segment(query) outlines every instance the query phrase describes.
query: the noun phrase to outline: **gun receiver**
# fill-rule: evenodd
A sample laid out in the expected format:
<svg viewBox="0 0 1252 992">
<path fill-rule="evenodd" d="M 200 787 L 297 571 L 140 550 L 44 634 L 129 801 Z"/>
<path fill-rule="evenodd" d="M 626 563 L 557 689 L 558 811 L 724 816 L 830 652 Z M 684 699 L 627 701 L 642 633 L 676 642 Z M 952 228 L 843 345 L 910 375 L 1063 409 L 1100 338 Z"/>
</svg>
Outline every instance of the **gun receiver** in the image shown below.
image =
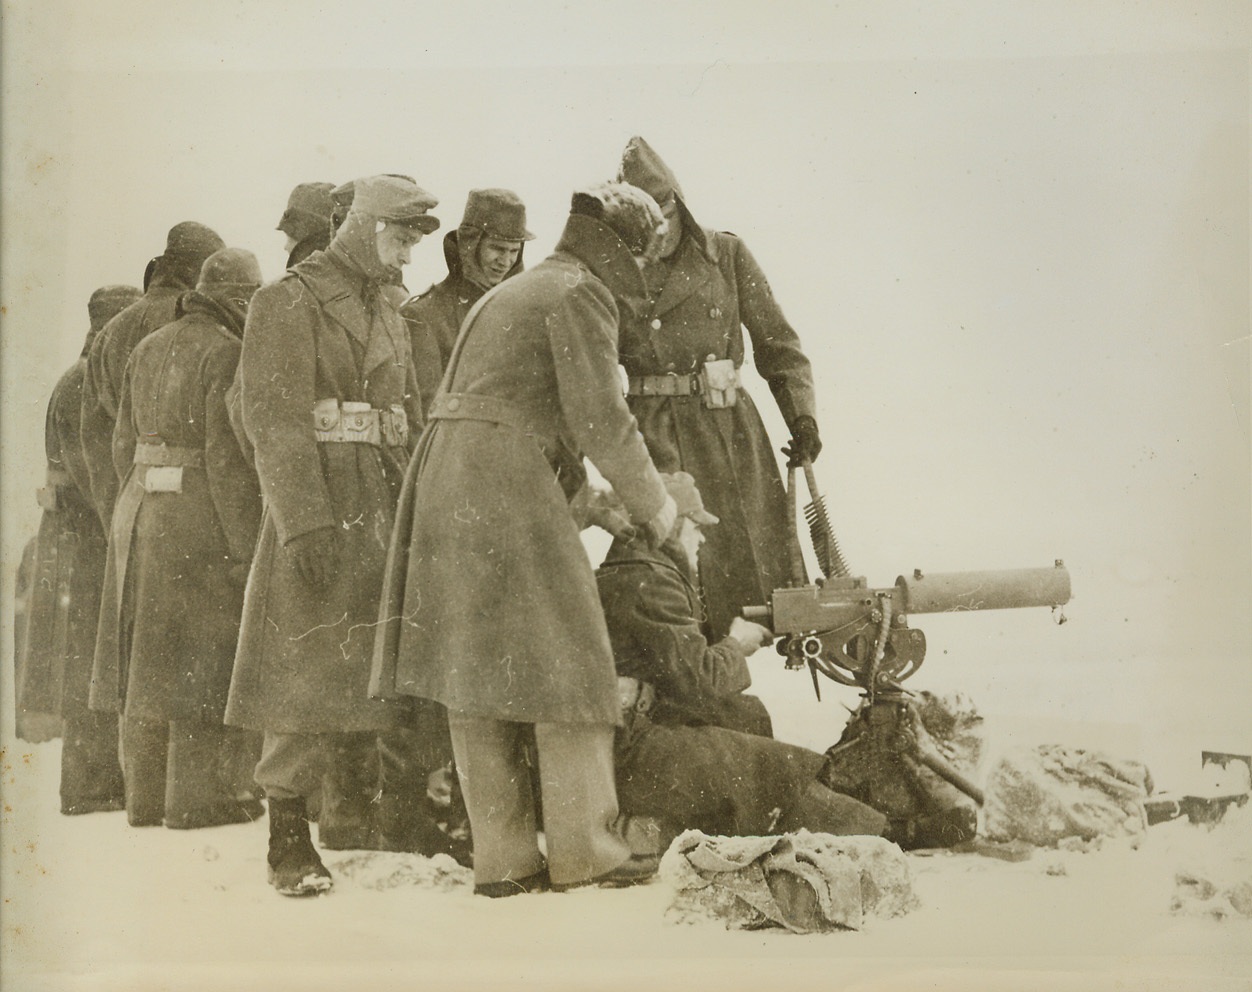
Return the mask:
<svg viewBox="0 0 1252 992">
<path fill-rule="evenodd" d="M 745 618 L 764 624 L 781 636 L 776 648 L 792 669 L 806 667 L 844 685 L 862 687 L 871 697 L 881 690 L 899 689 L 899 683 L 915 674 L 924 660 L 926 645 L 924 632 L 908 626 L 908 615 L 1043 606 L 1057 608 L 1068 602 L 1071 590 L 1069 574 L 1059 558 L 1051 568 L 923 574 L 920 569 L 897 579 L 893 587 L 870 589 L 861 577 L 836 577 L 803 587 L 774 589 L 769 606 L 744 607 Z"/>
</svg>

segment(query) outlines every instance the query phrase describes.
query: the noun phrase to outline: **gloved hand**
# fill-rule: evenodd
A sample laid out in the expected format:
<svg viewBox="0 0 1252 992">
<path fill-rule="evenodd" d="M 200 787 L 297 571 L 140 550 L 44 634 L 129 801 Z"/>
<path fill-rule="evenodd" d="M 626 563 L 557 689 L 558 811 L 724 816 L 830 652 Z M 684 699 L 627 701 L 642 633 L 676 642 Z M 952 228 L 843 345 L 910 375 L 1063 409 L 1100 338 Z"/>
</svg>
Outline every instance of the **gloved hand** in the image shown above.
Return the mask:
<svg viewBox="0 0 1252 992">
<path fill-rule="evenodd" d="M 804 461 L 815 462 L 822 448 L 816 421 L 810 416 L 802 415 L 795 418 L 791 426 L 792 436 L 787 446 L 782 447 L 782 452 L 787 455 L 789 468 L 800 467 Z"/>
<path fill-rule="evenodd" d="M 616 538 L 628 539 L 634 535 L 635 531 L 620 499 L 611 489 L 601 489 L 585 484 L 570 501 L 570 511 L 581 531 L 591 526 L 598 526 Z"/>
<path fill-rule="evenodd" d="M 340 551 L 336 529 L 331 525 L 300 535 L 293 539 L 285 546 L 288 553 L 292 555 L 301 578 L 315 589 L 326 589 L 334 580 L 340 561 Z"/>
<path fill-rule="evenodd" d="M 661 509 L 647 525 L 654 545 L 658 547 L 673 534 L 677 521 L 678 509 L 674 498 L 667 492 Z"/>
<path fill-rule="evenodd" d="M 241 587 L 245 586 L 250 570 L 250 564 L 246 563 L 236 563 L 230 567 L 228 574 L 230 582 L 234 585 Z"/>
<path fill-rule="evenodd" d="M 737 615 L 732 620 L 730 628 L 727 636 L 737 641 L 746 655 L 750 655 L 773 640 L 774 635 L 768 628 Z"/>
</svg>

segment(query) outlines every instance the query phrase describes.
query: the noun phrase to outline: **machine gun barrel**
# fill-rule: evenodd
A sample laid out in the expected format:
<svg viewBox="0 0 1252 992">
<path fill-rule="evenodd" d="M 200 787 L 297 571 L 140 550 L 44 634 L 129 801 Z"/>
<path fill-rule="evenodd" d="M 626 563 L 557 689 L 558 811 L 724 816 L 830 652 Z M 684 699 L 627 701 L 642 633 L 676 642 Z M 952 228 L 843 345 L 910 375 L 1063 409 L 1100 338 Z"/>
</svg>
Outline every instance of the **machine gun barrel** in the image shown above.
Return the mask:
<svg viewBox="0 0 1252 992">
<path fill-rule="evenodd" d="M 1067 603 L 1071 594 L 1069 574 L 1059 561 L 1054 567 L 985 571 L 977 571 L 925 574 L 918 568 L 911 577 L 899 576 L 895 587 L 903 593 L 902 612 L 918 614 L 1047 606 L 1054 607 Z"/>
</svg>

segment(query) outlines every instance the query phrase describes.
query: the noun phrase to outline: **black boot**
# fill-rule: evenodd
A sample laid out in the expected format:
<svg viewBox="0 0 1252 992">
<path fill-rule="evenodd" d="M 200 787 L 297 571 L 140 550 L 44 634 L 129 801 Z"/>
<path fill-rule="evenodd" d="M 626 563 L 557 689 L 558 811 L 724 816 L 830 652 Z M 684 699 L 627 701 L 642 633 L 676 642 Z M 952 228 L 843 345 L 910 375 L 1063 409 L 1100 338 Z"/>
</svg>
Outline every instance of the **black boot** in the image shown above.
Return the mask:
<svg viewBox="0 0 1252 992">
<path fill-rule="evenodd" d="M 298 897 L 321 894 L 331 889 L 333 881 L 311 841 L 305 799 L 301 797 L 290 799 L 269 798 L 268 802 L 270 825 L 270 836 L 268 856 L 268 880 L 281 895 Z"/>
</svg>

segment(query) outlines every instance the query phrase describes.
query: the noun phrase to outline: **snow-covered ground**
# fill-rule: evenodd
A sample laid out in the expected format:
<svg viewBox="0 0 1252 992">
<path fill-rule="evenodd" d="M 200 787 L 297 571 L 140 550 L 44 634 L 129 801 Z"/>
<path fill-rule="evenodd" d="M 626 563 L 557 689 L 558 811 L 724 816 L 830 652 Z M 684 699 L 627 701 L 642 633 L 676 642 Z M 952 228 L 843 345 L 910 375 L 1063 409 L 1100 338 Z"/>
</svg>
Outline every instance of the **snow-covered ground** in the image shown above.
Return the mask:
<svg viewBox="0 0 1252 992">
<path fill-rule="evenodd" d="M 413 856 L 332 852 L 326 858 L 338 881 L 331 896 L 312 900 L 282 900 L 265 883 L 266 822 L 190 832 L 127 828 L 122 812 L 69 818 L 57 814 L 58 742 L 36 745 L 10 742 L 5 748 L 3 838 L 5 954 L 1 976 L 4 991 L 265 989 L 282 990 L 438 988 L 579 990 L 636 988 L 761 989 L 1211 990 L 1252 988 L 1252 920 L 1195 918 L 1170 914 L 1175 871 L 1196 862 L 1224 837 L 1180 821 L 1153 827 L 1139 851 L 1115 847 L 1092 853 L 1041 851 L 1022 863 L 951 854 L 911 857 L 921 908 L 901 919 L 871 921 L 863 931 L 801 937 L 779 932 L 728 932 L 715 925 L 673 925 L 664 918 L 670 895 L 663 881 L 633 890 L 586 890 L 494 901 L 473 897 L 463 873 Z M 838 734 L 839 701 L 812 702 L 807 676 L 784 672 L 768 651 L 753 659 L 759 690 L 776 714 L 780 736 L 820 746 Z"/>
</svg>

